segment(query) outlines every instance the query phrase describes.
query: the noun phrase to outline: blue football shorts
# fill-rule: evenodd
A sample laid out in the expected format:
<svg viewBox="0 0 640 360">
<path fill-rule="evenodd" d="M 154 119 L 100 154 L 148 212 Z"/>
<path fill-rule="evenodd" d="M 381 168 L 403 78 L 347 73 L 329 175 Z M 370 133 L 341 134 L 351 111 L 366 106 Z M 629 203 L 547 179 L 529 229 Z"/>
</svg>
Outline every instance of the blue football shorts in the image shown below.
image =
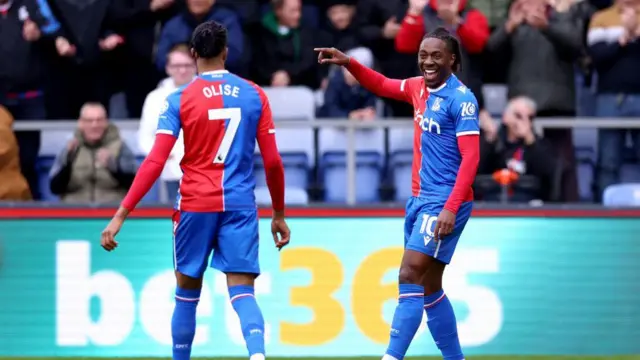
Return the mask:
<svg viewBox="0 0 640 360">
<path fill-rule="evenodd" d="M 411 197 L 408 201 L 406 207 L 406 213 L 404 229 L 404 245 L 406 250 L 411 250 L 423 253 L 436 259 L 446 264 L 449 264 L 454 253 L 459 239 L 467 222 L 470 217 L 473 205 L 471 201 L 462 204 L 457 214 L 453 232 L 440 241 L 436 242 L 433 236 L 437 218 L 444 206 L 444 203 L 434 203 L 418 197 Z"/>
<path fill-rule="evenodd" d="M 173 216 L 174 267 L 176 271 L 193 278 L 201 278 L 205 271 L 212 253 L 210 266 L 225 273 L 248 273 L 260 275 L 259 256 L 258 215 L 256 210 L 246 210 L 248 211 L 210 212 L 194 212 L 176 211 Z"/>
</svg>

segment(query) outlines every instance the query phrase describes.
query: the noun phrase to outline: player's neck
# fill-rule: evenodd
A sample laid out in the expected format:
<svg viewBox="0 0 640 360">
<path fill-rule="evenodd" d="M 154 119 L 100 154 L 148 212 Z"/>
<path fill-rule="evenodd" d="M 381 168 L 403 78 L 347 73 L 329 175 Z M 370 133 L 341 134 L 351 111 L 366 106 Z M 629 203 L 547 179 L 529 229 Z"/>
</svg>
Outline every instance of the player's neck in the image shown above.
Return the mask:
<svg viewBox="0 0 640 360">
<path fill-rule="evenodd" d="M 427 91 L 428 89 L 429 93 L 433 93 L 439 91 L 445 87 L 452 74 L 448 74 L 444 79 L 443 82 L 436 86 L 430 87 L 431 86 L 427 86 Z"/>
<path fill-rule="evenodd" d="M 197 63 L 198 74 L 200 75 L 209 72 L 222 71 L 226 70 L 224 64 L 224 62 L 220 61 L 203 61 L 199 60 Z"/>
</svg>

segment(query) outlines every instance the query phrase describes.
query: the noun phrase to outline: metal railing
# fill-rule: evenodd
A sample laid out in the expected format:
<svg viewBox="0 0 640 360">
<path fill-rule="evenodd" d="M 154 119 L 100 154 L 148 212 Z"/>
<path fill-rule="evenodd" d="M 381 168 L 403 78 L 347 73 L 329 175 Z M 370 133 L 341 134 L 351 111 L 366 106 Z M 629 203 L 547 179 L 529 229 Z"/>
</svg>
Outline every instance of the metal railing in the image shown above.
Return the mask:
<svg viewBox="0 0 640 360">
<path fill-rule="evenodd" d="M 276 120 L 276 128 L 310 128 L 314 129 L 331 128 L 344 129 L 346 133 L 346 139 L 345 150 L 346 154 L 347 204 L 356 205 L 356 153 L 355 134 L 357 129 L 396 129 L 400 128 L 409 129 L 413 128 L 413 119 L 407 118 L 400 118 L 388 119 L 365 122 L 353 121 L 342 119 L 325 119 L 309 121 L 291 120 Z M 640 118 L 539 118 L 534 121 L 534 128 L 537 133 L 541 133 L 545 129 L 579 128 L 624 129 L 640 129 Z M 71 131 L 76 128 L 76 121 L 15 121 L 14 130 Z M 137 130 L 139 126 L 139 120 L 114 120 L 113 122 L 122 130 Z"/>
</svg>

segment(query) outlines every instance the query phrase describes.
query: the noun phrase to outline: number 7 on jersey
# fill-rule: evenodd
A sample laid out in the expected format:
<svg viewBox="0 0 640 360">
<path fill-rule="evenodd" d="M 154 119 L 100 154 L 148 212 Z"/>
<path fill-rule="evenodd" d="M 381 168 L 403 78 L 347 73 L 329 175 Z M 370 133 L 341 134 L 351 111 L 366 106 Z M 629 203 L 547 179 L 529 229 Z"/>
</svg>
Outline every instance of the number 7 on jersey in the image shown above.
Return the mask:
<svg viewBox="0 0 640 360">
<path fill-rule="evenodd" d="M 216 155 L 213 160 L 213 163 L 219 164 L 223 164 L 228 154 L 240 124 L 241 118 L 241 108 L 225 108 L 221 109 L 208 109 L 208 119 L 214 121 L 224 121 L 229 118 L 229 125 L 225 132 Z"/>
</svg>

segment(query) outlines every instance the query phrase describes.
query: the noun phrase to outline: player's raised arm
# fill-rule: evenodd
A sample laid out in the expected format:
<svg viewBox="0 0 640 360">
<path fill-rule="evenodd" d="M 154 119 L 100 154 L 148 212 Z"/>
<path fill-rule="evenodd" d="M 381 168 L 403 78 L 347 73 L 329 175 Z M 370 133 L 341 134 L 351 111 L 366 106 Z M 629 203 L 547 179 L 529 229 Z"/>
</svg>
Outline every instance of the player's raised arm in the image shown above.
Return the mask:
<svg viewBox="0 0 640 360">
<path fill-rule="evenodd" d="M 338 50 L 334 48 L 316 48 L 315 51 L 319 53 L 317 61 L 321 64 L 331 64 L 343 66 L 351 73 L 362 86 L 376 95 L 382 97 L 391 98 L 400 101 L 411 103 L 411 98 L 407 94 L 405 86 L 407 80 L 390 79 L 372 69 L 361 64 L 357 61 Z"/>
<path fill-rule="evenodd" d="M 452 103 L 450 110 L 455 120 L 455 127 L 458 147 L 462 158 L 454 187 L 444 207 L 446 209 L 456 214 L 462 203 L 467 201 L 477 172 L 480 156 L 480 150 L 478 110 L 478 105 L 474 95 L 467 88 L 463 87 L 455 91 L 460 92 L 456 98 Z"/>
</svg>

